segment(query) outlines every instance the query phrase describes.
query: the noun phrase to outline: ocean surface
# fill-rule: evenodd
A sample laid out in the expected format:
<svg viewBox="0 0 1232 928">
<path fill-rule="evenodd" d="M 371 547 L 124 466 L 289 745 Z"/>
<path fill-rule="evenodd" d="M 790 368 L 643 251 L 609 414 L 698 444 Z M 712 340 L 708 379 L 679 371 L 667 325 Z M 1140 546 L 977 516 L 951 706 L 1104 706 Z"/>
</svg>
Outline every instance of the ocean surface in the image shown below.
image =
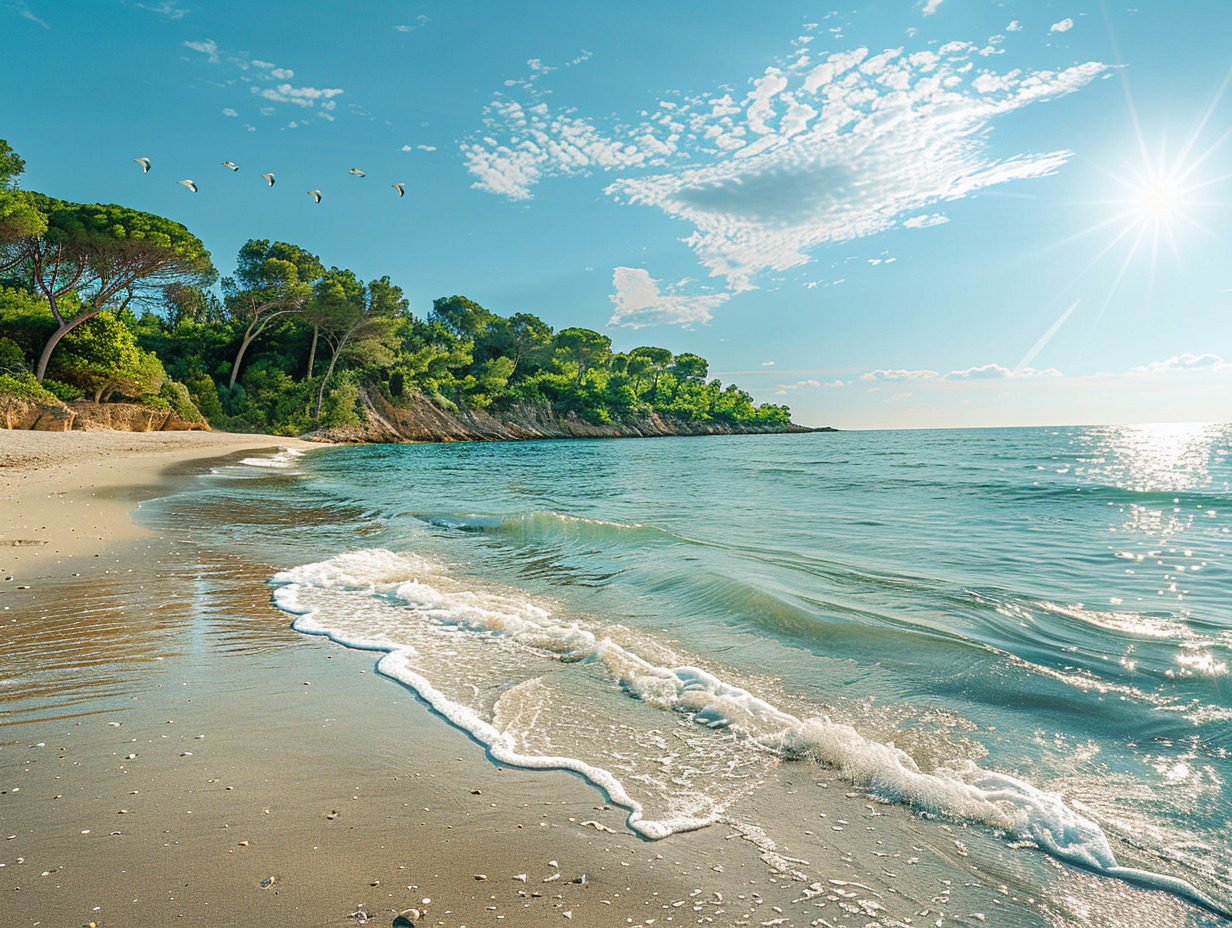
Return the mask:
<svg viewBox="0 0 1232 928">
<path fill-rule="evenodd" d="M 300 631 L 380 652 L 378 670 L 415 692 L 501 764 L 574 770 L 629 813 L 627 826 L 655 842 L 697 828 L 754 829 L 768 856 L 794 823 L 825 821 L 823 795 L 831 783 L 911 819 L 914 839 L 931 827 L 955 839 L 954 880 L 971 879 L 970 855 L 1005 869 L 1024 868 L 1045 898 L 1051 881 L 1065 884 L 1066 905 L 1037 903 L 1042 924 L 1132 924 L 1135 899 L 1168 897 L 1174 924 L 1219 924 L 1232 902 L 1232 425 L 1170 425 L 841 433 L 668 439 L 343 447 L 257 458 L 223 467 L 169 504 L 191 522 L 195 539 L 270 566 L 271 597 Z M 1102 900 L 1121 891 L 1130 914 L 1117 923 Z M 771 784 L 794 782 L 787 807 Z"/>
</svg>

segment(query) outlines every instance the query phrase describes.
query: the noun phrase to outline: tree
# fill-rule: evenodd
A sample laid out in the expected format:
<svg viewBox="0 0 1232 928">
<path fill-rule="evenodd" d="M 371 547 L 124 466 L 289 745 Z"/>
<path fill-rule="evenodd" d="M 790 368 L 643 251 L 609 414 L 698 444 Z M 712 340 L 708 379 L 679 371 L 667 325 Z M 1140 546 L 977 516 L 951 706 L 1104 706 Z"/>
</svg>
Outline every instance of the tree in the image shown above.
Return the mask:
<svg viewBox="0 0 1232 928">
<path fill-rule="evenodd" d="M 6 244 L 0 266 L 14 270 L 23 282 L 46 299 L 56 324 L 45 344 L 36 367 L 36 378 L 42 382 L 55 345 L 70 331 L 104 311 L 155 300 L 173 282 L 207 287 L 217 276 L 204 245 L 181 224 L 156 215 L 115 205 L 83 205 L 56 200 L 39 194 L 27 194 L 47 223 L 44 231 Z M 80 297 L 80 306 L 72 316 L 66 312 L 66 297 Z"/>
<path fill-rule="evenodd" d="M 199 324 L 220 321 L 223 315 L 223 308 L 217 296 L 212 292 L 204 290 L 199 287 L 178 283 L 173 283 L 164 288 L 164 302 L 166 309 L 167 320 L 173 328 L 186 323 Z"/>
<path fill-rule="evenodd" d="M 512 375 L 524 360 L 539 354 L 550 344 L 553 334 L 552 328 L 535 315 L 526 313 L 519 313 L 509 317 L 507 326 L 514 353 Z"/>
<path fill-rule="evenodd" d="M 630 358 L 645 358 L 649 363 L 649 372 L 653 372 L 653 378 L 649 401 L 652 406 L 655 404 L 660 376 L 672 362 L 673 356 L 671 352 L 664 348 L 649 346 L 644 346 L 634 349 L 630 354 Z"/>
<path fill-rule="evenodd" d="M 25 162 L 11 147 L 6 140 L 0 138 L 0 187 L 7 187 L 19 176 L 24 172 Z"/>
<path fill-rule="evenodd" d="M 557 333 L 553 341 L 554 346 L 577 365 L 576 385 L 580 385 L 587 370 L 605 363 L 610 356 L 611 339 L 592 330 L 574 327 L 565 329 Z"/>
<path fill-rule="evenodd" d="M 222 281 L 227 307 L 238 322 L 246 323 L 241 342 L 231 369 L 229 387 L 235 386 L 244 354 L 253 341 L 262 334 L 273 320 L 287 314 L 301 312 L 313 293 L 313 282 L 323 277 L 324 269 L 318 257 L 294 244 L 264 240 L 249 240 L 238 252 L 236 273 Z M 314 328 L 313 355 L 315 351 L 318 329 Z"/>
<path fill-rule="evenodd" d="M 429 318 L 429 322 L 441 322 L 457 336 L 474 338 L 484 333 L 494 319 L 500 319 L 475 302 L 463 296 L 456 295 L 446 298 L 439 298 L 433 301 L 433 308 Z"/>
<path fill-rule="evenodd" d="M 314 295 L 322 312 L 321 331 L 331 349 L 330 363 L 320 385 L 312 417 L 319 418 L 327 385 L 344 350 L 352 358 L 371 363 L 387 365 L 394 359 L 391 344 L 409 304 L 403 296 L 401 288 L 392 284 L 387 276 L 363 285 L 352 271 L 332 268 L 321 279 Z"/>
<path fill-rule="evenodd" d="M 168 379 L 163 365 L 153 353 L 140 349 L 130 328 L 109 312 L 103 311 L 67 334 L 52 370 L 56 380 L 72 384 L 91 394 L 96 402 L 104 402 L 115 392 L 134 398 L 157 393 Z"/>
</svg>

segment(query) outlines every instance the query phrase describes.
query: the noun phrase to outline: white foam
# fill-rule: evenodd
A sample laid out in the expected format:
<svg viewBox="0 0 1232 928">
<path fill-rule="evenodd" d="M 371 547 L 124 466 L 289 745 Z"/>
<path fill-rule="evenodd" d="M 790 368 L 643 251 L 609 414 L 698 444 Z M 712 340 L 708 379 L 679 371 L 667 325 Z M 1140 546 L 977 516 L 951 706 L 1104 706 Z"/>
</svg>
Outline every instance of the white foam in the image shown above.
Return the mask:
<svg viewBox="0 0 1232 928">
<path fill-rule="evenodd" d="M 411 687 L 440 714 L 487 746 L 493 758 L 518 767 L 573 770 L 606 792 L 612 801 L 630 810 L 629 826 L 650 839 L 699 828 L 718 820 L 725 810 L 716 802 L 705 815 L 645 819 L 643 807 L 610 770 L 574 757 L 520 753 L 512 735 L 444 693 L 412 666 L 415 648 L 379 637 L 343 633 L 301 605 L 301 590 L 337 590 L 383 597 L 405 606 L 428 621 L 466 632 L 499 638 L 565 657 L 598 662 L 625 691 L 652 706 L 688 714 L 698 725 L 726 729 L 752 745 L 790 759 L 810 759 L 836 769 L 845 779 L 887 800 L 909 805 L 923 812 L 1000 829 L 1014 840 L 1028 840 L 1056 858 L 1149 888 L 1165 889 L 1220 914 L 1229 914 L 1185 880 L 1120 866 L 1100 825 L 1071 808 L 1059 794 L 1047 792 L 1013 776 L 983 769 L 969 761 L 924 772 L 904 750 L 866 738 L 852 727 L 823 717 L 802 719 L 701 668 L 690 666 L 661 667 L 617 643 L 607 634 L 572 623 L 556 623 L 548 611 L 524 600 L 474 591 L 448 591 L 427 581 L 440 571 L 425 559 L 369 548 L 276 574 L 274 600 L 282 610 L 298 616 L 293 627 L 306 633 L 326 635 L 349 647 L 389 651 L 378 663 L 378 671 Z"/>
<path fill-rule="evenodd" d="M 293 466 L 295 458 L 304 456 L 302 452 L 289 448 L 284 448 L 276 454 L 266 457 L 251 457 L 242 459 L 239 463 L 247 466 L 264 468 L 285 469 Z"/>
</svg>

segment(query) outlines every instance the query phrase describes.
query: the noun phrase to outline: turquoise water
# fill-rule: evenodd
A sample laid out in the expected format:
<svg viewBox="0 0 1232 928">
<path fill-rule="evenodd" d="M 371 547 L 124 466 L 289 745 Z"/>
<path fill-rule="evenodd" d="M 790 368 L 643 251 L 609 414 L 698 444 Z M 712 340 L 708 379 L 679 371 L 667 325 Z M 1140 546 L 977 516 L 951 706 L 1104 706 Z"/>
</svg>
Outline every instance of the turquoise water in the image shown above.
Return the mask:
<svg viewBox="0 0 1232 928">
<path fill-rule="evenodd" d="M 287 569 L 275 579 L 275 598 L 308 631 L 391 652 L 380 669 L 412 687 L 506 763 L 575 768 L 633 811 L 629 824 L 653 839 L 728 816 L 777 764 L 814 764 L 885 800 L 972 827 L 1079 867 L 1170 890 L 1219 910 L 1232 903 L 1232 676 L 1232 426 L 1162 426 L 851 433 L 679 439 L 346 447 L 279 462 L 287 467 L 225 471 L 196 498 L 277 506 L 281 518 L 241 517 L 241 548 Z M 286 513 L 298 512 L 299 531 L 286 532 Z M 235 539 L 235 520 L 215 530 Z"/>
</svg>

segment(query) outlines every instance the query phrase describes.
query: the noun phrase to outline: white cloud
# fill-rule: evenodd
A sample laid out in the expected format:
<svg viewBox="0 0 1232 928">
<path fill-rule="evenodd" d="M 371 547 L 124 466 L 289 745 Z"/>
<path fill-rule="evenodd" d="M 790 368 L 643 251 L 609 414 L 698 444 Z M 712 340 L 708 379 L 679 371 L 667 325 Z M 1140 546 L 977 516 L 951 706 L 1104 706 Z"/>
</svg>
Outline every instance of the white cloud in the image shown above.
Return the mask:
<svg viewBox="0 0 1232 928">
<path fill-rule="evenodd" d="M 1023 27 L 1017 19 L 1009 23 L 1005 28 L 1007 32 L 1017 32 L 1022 31 Z"/>
<path fill-rule="evenodd" d="M 210 64 L 218 64 L 220 60 L 216 43 L 213 40 L 207 39 L 200 41 L 184 41 L 184 46 L 206 55 Z"/>
<path fill-rule="evenodd" d="M 929 16 L 936 12 L 944 0 L 926 0 L 923 5 L 922 11 L 922 15 Z"/>
<path fill-rule="evenodd" d="M 262 98 L 276 102 L 292 103 L 308 109 L 321 101 L 331 102 L 333 97 L 346 92 L 336 88 L 322 89 L 306 86 L 297 88 L 289 84 L 284 83 L 272 88 L 253 87 L 252 92 Z"/>
<path fill-rule="evenodd" d="M 437 150 L 435 146 L 420 144 L 415 147 L 419 150 L 427 152 L 432 152 Z"/>
<path fill-rule="evenodd" d="M 865 381 L 901 381 L 930 380 L 938 378 L 938 372 L 930 370 L 880 369 L 861 374 L 859 379 Z"/>
<path fill-rule="evenodd" d="M 25 0 L 3 0 L 3 5 L 19 16 L 28 20 L 46 29 L 50 30 L 51 27 L 43 20 L 34 14 L 30 9 Z"/>
<path fill-rule="evenodd" d="M 767 68 L 742 99 L 718 92 L 665 101 L 630 125 L 588 118 L 572 111 L 554 112 L 537 96 L 525 103 L 499 96 L 485 108 L 483 133 L 463 143 L 463 151 L 476 188 L 518 199 L 529 199 L 536 184 L 548 178 L 617 170 L 626 174 L 606 190 L 623 203 L 650 205 L 694 227 L 686 241 L 713 276 L 724 277 L 731 292 L 749 289 L 760 274 L 804 264 L 814 249 L 900 227 L 923 228 L 946 220 L 930 208 L 998 184 L 1049 175 L 1066 163 L 1072 153 L 1059 151 L 992 158 L 987 141 L 994 119 L 1028 105 L 1078 90 L 1107 68 L 1093 61 L 1060 71 L 973 72 L 980 49 L 968 42 L 948 42 L 934 50 L 905 54 L 898 48 L 871 55 L 866 47 L 833 54 L 808 68 Z"/>
<path fill-rule="evenodd" d="M 400 32 L 407 33 L 413 32 L 421 28 L 430 21 L 428 16 L 421 14 L 416 17 L 416 21 L 412 24 L 395 25 L 394 29 Z"/>
<path fill-rule="evenodd" d="M 238 117 L 238 112 L 234 109 L 229 107 L 223 109 L 222 112 L 223 115 L 229 117 Z"/>
<path fill-rule="evenodd" d="M 926 228 L 946 223 L 950 221 L 947 216 L 941 213 L 935 213 L 927 215 L 911 217 L 903 221 L 902 225 L 907 228 L 914 228 L 919 229 Z"/>
<path fill-rule="evenodd" d="M 1232 363 L 1226 362 L 1221 356 L 1209 353 L 1198 355 L 1184 353 L 1166 359 L 1131 368 L 1128 373 L 1142 375 L 1164 375 L 1189 372 L 1219 373 L 1223 374 L 1232 373 Z"/>
<path fill-rule="evenodd" d="M 1050 27 L 1050 33 L 1065 33 L 1073 29 L 1074 23 L 1071 18 L 1066 18 L 1054 24 Z"/>
<path fill-rule="evenodd" d="M 616 267 L 613 272 L 613 286 L 616 290 L 610 297 L 615 311 L 607 324 L 638 328 L 659 324 L 688 324 L 708 322 L 712 317 L 712 311 L 728 299 L 730 294 L 685 295 L 677 292 L 678 285 L 668 287 L 665 291 L 660 288 L 660 281 L 653 279 L 646 270 L 638 268 Z"/>
<path fill-rule="evenodd" d="M 775 366 L 776 362 L 774 361 L 768 361 L 764 362 L 761 362 L 760 366 L 766 367 L 771 366 Z"/>
<path fill-rule="evenodd" d="M 961 370 L 950 371 L 940 379 L 949 381 L 960 380 L 989 380 L 1011 378 L 1060 377 L 1062 373 L 1054 368 L 1040 370 L 1028 367 L 1012 370 L 994 363 L 984 365 Z"/>
<path fill-rule="evenodd" d="M 331 111 L 336 107 L 335 97 L 346 92 L 338 88 L 295 87 L 287 81 L 295 77 L 295 71 L 289 68 L 281 67 L 273 62 L 249 57 L 247 53 L 231 54 L 220 51 L 215 41 L 210 38 L 198 41 L 186 41 L 182 45 L 207 56 L 209 64 L 224 64 L 242 73 L 227 83 L 233 83 L 237 80 L 248 83 L 252 93 L 265 100 L 280 103 L 290 103 L 303 108 L 318 106 L 320 110 Z M 255 81 L 280 81 L 273 86 L 263 86 Z M 269 115 L 274 111 L 268 107 L 261 107 L 262 115 Z M 319 116 L 331 120 L 332 116 L 318 112 Z M 232 109 L 227 115 L 235 114 Z"/>
<path fill-rule="evenodd" d="M 141 3 L 136 4 L 139 8 L 160 14 L 170 20 L 175 21 L 180 19 L 192 12 L 192 10 L 178 7 L 177 3 L 172 0 L 168 0 L 157 5 L 149 5 Z"/>
<path fill-rule="evenodd" d="M 863 381 L 885 382 L 890 381 L 981 381 L 1003 379 L 1022 379 L 1062 377 L 1061 372 L 1053 368 L 1042 370 L 1028 367 L 1012 370 L 996 363 L 990 363 L 961 370 L 953 370 L 943 374 L 927 369 L 914 370 L 900 369 L 880 369 L 861 374 L 859 379 Z"/>
</svg>

